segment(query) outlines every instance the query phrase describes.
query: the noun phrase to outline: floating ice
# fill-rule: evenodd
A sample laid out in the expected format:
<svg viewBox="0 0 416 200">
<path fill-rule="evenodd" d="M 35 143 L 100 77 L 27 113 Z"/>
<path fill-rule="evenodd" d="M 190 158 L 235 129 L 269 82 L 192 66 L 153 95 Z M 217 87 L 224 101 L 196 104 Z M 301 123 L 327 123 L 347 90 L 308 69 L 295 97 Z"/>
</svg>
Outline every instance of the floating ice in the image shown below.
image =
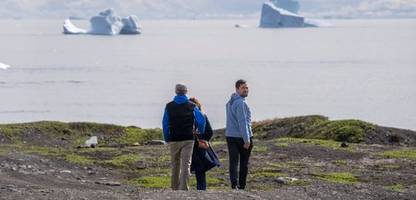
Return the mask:
<svg viewBox="0 0 416 200">
<path fill-rule="evenodd" d="M 248 26 L 249 25 L 241 24 L 235 24 L 235 28 L 247 28 Z"/>
<path fill-rule="evenodd" d="M 127 16 L 129 17 L 122 18 L 116 14 L 113 9 L 108 9 L 99 13 L 97 16 L 93 16 L 90 20 L 91 27 L 89 31 L 79 28 L 72 24 L 72 23 L 69 19 L 65 20 L 64 27 L 64 34 L 86 34 L 105 35 L 128 34 L 141 34 L 141 29 L 139 25 L 137 16 L 133 15 Z"/>
<path fill-rule="evenodd" d="M 6 70 L 7 69 L 11 67 L 11 66 L 0 62 L 0 69 Z"/>
<path fill-rule="evenodd" d="M 301 16 L 281 8 L 276 7 L 272 2 L 264 2 L 262 8 L 260 23 L 260 27 L 267 28 L 292 27 L 304 27 L 304 17 Z"/>
<path fill-rule="evenodd" d="M 64 34 L 83 34 L 87 33 L 87 31 L 83 29 L 79 28 L 72 24 L 73 23 L 69 20 L 71 19 L 66 19 L 63 26 L 64 32 Z"/>
<path fill-rule="evenodd" d="M 141 30 L 141 27 L 139 26 L 137 16 L 133 15 L 131 15 L 127 17 L 122 19 L 123 27 L 120 32 L 120 34 L 140 34 Z"/>
<path fill-rule="evenodd" d="M 308 19 L 305 18 L 304 26 L 307 27 L 332 27 L 333 25 L 327 22 L 322 20 Z"/>
<path fill-rule="evenodd" d="M 332 25 L 322 21 L 306 19 L 302 16 L 296 13 L 299 11 L 300 5 L 298 1 L 294 0 L 270 0 L 267 2 L 263 3 L 260 22 L 260 27 L 267 28 L 295 27 L 327 27 Z"/>
<path fill-rule="evenodd" d="M 299 9 L 300 9 L 300 5 L 298 1 L 296 0 L 271 0 L 271 1 L 275 6 L 289 11 L 293 13 L 298 13 Z"/>
</svg>

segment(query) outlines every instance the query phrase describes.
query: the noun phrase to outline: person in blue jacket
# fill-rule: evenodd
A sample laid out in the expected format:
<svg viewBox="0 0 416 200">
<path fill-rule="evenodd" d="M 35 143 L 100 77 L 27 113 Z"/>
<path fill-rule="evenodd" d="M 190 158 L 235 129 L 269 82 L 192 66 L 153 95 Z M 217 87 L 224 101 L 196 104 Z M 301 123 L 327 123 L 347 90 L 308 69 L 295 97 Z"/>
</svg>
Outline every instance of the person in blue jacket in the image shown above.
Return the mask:
<svg viewBox="0 0 416 200">
<path fill-rule="evenodd" d="M 226 138 L 229 156 L 229 168 L 230 180 L 232 189 L 240 189 L 244 190 L 246 186 L 246 181 L 248 173 L 249 161 L 250 156 L 253 146 L 253 136 L 251 124 L 251 112 L 247 102 L 246 101 L 249 91 L 247 81 L 239 79 L 235 84 L 236 92 L 232 94 L 230 99 L 226 105 Z"/>
<path fill-rule="evenodd" d="M 205 133 L 205 117 L 194 103 L 190 102 L 187 96 L 187 87 L 182 84 L 176 84 L 175 91 L 176 95 L 173 100 L 166 105 L 162 123 L 164 139 L 169 144 L 171 156 L 172 169 L 171 186 L 173 190 L 189 190 L 188 183 L 190 172 L 190 168 L 194 143 L 194 127 L 196 125 L 200 133 Z"/>
</svg>

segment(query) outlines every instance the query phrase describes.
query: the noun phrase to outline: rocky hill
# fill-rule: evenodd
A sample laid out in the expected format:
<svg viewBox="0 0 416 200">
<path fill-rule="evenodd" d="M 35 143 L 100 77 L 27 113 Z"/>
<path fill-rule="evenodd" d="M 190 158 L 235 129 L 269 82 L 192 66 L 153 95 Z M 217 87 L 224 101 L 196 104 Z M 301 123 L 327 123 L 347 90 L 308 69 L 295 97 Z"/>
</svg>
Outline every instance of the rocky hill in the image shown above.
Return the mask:
<svg viewBox="0 0 416 200">
<path fill-rule="evenodd" d="M 247 191 L 230 191 L 228 179 L 228 156 L 223 130 L 215 130 L 215 137 L 211 143 L 221 159 L 222 166 L 208 172 L 208 192 L 199 192 L 195 190 L 195 176 L 191 177 L 191 191 L 185 192 L 171 191 L 169 187 L 170 181 L 170 159 L 168 146 L 158 141 L 162 136 L 161 130 L 93 123 L 84 123 L 40 122 L 0 125 L 0 199 L 183 199 L 344 199 L 416 199 L 416 133 L 410 130 L 384 127 L 358 120 L 342 120 L 332 121 L 322 116 L 302 116 L 289 118 L 261 121 L 253 124 L 255 139 Z M 83 148 L 85 140 L 92 136 L 98 136 L 98 145 L 94 148 Z"/>
</svg>

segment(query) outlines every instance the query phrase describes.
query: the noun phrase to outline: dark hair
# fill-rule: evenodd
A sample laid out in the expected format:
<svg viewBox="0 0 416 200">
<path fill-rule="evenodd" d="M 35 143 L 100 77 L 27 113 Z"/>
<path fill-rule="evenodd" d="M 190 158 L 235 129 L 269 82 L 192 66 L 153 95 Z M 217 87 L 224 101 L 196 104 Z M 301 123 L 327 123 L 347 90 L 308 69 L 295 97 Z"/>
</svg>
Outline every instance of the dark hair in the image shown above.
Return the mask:
<svg viewBox="0 0 416 200">
<path fill-rule="evenodd" d="M 235 85 L 236 89 L 239 89 L 241 85 L 245 84 L 248 82 L 242 79 L 241 79 L 237 81 L 236 81 Z"/>
</svg>

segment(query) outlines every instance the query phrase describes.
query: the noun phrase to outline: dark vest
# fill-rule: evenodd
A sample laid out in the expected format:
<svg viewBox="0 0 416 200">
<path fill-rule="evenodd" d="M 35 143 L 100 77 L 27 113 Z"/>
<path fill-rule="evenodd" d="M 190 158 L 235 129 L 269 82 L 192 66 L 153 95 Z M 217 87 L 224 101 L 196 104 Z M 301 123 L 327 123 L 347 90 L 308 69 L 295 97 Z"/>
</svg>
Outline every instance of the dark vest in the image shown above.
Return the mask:
<svg viewBox="0 0 416 200">
<path fill-rule="evenodd" d="M 178 104 L 173 101 L 166 105 L 167 110 L 169 119 L 169 141 L 179 141 L 192 140 L 194 139 L 193 134 L 194 122 L 195 118 L 193 112 L 196 105 L 191 102 L 184 103 L 182 104 Z"/>
</svg>

